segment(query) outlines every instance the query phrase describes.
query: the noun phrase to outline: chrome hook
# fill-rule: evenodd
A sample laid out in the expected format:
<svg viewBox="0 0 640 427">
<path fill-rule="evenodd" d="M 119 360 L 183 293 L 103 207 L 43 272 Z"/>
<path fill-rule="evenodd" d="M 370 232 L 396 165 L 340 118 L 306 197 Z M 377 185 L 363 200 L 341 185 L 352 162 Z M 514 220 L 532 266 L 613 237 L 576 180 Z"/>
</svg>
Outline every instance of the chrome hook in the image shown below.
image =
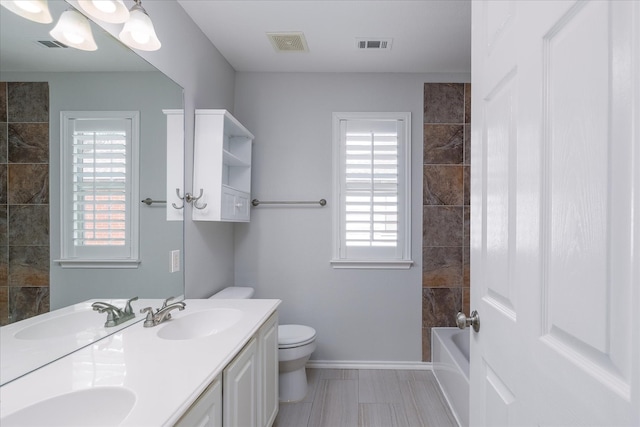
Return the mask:
<svg viewBox="0 0 640 427">
<path fill-rule="evenodd" d="M 205 208 L 207 205 L 207 203 L 201 206 L 198 205 L 198 201 L 203 195 L 203 190 L 201 187 L 198 197 L 193 197 L 190 193 L 186 193 L 184 199 L 187 203 L 192 203 L 193 207 L 200 210 Z"/>
<path fill-rule="evenodd" d="M 186 197 L 181 196 L 180 193 L 180 189 L 178 188 L 176 188 L 176 192 L 177 196 L 179 199 L 184 201 L 185 198 Z M 176 209 L 183 209 L 184 207 L 184 202 L 183 202 L 182 206 L 178 206 L 174 203 L 172 203 L 172 206 Z"/>
</svg>

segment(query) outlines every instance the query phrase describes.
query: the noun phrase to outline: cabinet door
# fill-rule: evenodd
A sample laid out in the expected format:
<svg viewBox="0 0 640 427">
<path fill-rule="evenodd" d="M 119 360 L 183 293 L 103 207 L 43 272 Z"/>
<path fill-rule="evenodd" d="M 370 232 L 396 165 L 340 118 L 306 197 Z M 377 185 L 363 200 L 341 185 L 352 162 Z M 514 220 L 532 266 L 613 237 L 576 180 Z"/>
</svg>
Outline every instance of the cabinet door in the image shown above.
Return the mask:
<svg viewBox="0 0 640 427">
<path fill-rule="evenodd" d="M 257 403 L 258 393 L 258 384 L 257 377 L 258 373 L 257 352 L 257 344 L 255 336 L 228 366 L 224 371 L 223 376 L 224 387 L 223 402 L 223 425 L 226 427 L 257 427 L 258 407 Z"/>
<path fill-rule="evenodd" d="M 194 403 L 175 425 L 175 427 L 218 427 L 222 426 L 222 388 L 220 378 L 216 378 Z"/>
<path fill-rule="evenodd" d="M 260 370 L 260 394 L 259 398 L 260 406 L 260 416 L 259 425 L 268 427 L 272 425 L 278 412 L 278 382 L 279 378 L 278 359 L 278 315 L 276 311 L 265 323 L 261 328 L 258 335 Z"/>
<path fill-rule="evenodd" d="M 249 220 L 249 194 L 224 186 L 222 187 L 222 198 L 221 219 L 227 221 L 243 222 Z"/>
</svg>

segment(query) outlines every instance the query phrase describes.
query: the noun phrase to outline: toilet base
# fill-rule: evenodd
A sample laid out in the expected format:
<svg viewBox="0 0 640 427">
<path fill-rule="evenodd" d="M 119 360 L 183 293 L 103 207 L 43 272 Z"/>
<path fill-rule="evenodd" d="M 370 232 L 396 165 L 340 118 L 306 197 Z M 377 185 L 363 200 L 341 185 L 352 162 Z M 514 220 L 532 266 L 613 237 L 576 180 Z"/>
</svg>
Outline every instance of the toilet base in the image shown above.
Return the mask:
<svg viewBox="0 0 640 427">
<path fill-rule="evenodd" d="M 305 367 L 303 366 L 302 368 L 288 372 L 281 372 L 279 375 L 279 402 L 297 402 L 302 400 L 306 397 L 308 387 Z"/>
</svg>

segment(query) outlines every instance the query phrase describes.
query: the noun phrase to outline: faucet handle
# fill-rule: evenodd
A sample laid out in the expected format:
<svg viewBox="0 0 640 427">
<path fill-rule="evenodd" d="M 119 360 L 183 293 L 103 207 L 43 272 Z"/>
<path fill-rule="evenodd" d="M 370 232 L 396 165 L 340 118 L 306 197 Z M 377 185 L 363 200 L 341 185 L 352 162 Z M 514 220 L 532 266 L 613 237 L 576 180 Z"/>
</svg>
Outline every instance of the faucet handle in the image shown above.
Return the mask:
<svg viewBox="0 0 640 427">
<path fill-rule="evenodd" d="M 168 303 L 176 298 L 175 296 L 172 296 L 168 298 L 163 302 L 162 308 L 163 308 L 167 307 Z"/>
<path fill-rule="evenodd" d="M 124 311 L 125 314 L 131 314 L 135 316 L 131 305 L 131 302 L 138 300 L 138 296 L 137 296 L 128 300 L 125 306 Z"/>
<path fill-rule="evenodd" d="M 152 307 L 145 307 L 140 310 L 140 313 L 147 313 L 143 326 L 146 327 L 150 327 L 154 326 L 155 322 L 154 321 L 154 312 Z"/>
</svg>

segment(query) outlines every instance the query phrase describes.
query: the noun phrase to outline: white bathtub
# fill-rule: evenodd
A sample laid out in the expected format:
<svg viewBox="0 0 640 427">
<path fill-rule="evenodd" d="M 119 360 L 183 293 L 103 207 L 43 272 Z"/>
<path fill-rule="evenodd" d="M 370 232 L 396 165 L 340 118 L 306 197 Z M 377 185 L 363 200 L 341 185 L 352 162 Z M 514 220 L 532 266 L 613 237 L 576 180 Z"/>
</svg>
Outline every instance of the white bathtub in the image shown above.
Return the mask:
<svg viewBox="0 0 640 427">
<path fill-rule="evenodd" d="M 458 422 L 461 427 L 468 427 L 469 423 L 469 351 L 470 343 L 469 328 L 463 330 L 453 327 L 443 327 L 441 328 L 432 328 L 432 361 L 434 374 Z"/>
</svg>

